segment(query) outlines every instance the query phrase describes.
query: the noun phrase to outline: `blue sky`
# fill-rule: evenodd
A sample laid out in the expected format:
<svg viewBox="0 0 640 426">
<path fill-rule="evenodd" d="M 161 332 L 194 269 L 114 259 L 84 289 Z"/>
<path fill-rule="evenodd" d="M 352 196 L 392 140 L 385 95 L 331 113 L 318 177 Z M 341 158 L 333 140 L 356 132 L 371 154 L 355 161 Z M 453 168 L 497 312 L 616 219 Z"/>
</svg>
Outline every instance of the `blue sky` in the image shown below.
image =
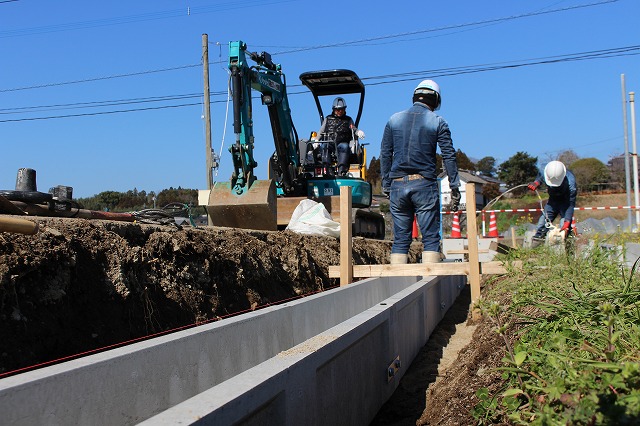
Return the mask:
<svg viewBox="0 0 640 426">
<path fill-rule="evenodd" d="M 301 138 L 321 125 L 311 96 L 300 84 L 298 76 L 305 71 L 343 68 L 355 70 L 368 86 L 360 128 L 365 131 L 369 157 L 378 156 L 382 132 L 390 115 L 411 105 L 411 93 L 420 80 L 433 77 L 441 86 L 443 101 L 440 113 L 450 124 L 455 147 L 475 159 L 493 155 L 499 165 L 520 150 L 538 157 L 541 165 L 568 149 L 583 157 L 595 157 L 606 163 L 612 155 L 624 153 L 621 74 L 625 74 L 626 92 L 640 92 L 640 2 L 636 0 L 515 1 L 405 1 L 394 4 L 380 1 L 344 1 L 326 8 L 307 0 L 175 0 L 86 2 L 82 1 L 0 0 L 0 189 L 14 189 L 18 168 L 36 169 L 38 189 L 43 192 L 59 184 L 74 187 L 74 198 L 87 197 L 107 190 L 124 191 L 131 189 L 157 191 L 170 187 L 205 189 L 206 179 L 203 109 L 202 34 L 208 33 L 213 147 L 222 159 L 216 180 L 227 181 L 233 168 L 227 148 L 233 141 L 232 125 L 225 126 L 228 75 L 226 65 L 229 41 L 243 40 L 251 51 L 269 51 L 286 74 L 294 123 Z M 254 103 L 257 170 L 258 178 L 267 178 L 266 163 L 274 149 L 266 110 L 257 99 Z M 348 98 L 348 112 L 355 117 L 356 101 Z"/>
</svg>

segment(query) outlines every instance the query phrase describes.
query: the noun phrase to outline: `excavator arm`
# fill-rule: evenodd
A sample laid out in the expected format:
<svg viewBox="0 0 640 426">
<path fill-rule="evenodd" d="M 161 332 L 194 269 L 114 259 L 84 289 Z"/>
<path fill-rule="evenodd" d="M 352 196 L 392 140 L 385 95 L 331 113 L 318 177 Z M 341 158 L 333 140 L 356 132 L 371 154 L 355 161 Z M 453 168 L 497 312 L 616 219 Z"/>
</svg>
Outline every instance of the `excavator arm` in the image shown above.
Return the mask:
<svg viewBox="0 0 640 426">
<path fill-rule="evenodd" d="M 229 148 L 233 158 L 234 172 L 232 178 L 233 190 L 238 196 L 248 191 L 255 179 L 253 171 L 258 166 L 253 155 L 254 143 L 251 94 L 253 89 L 261 93 L 262 104 L 267 106 L 274 141 L 275 151 L 271 165 L 276 176 L 276 185 L 287 195 L 299 192 L 305 188 L 299 178 L 301 168 L 297 136 L 291 116 L 286 90 L 285 77 L 279 64 L 274 64 L 267 52 L 258 53 L 246 52 L 247 45 L 240 41 L 229 43 L 229 66 L 231 77 L 233 108 L 233 124 L 236 143 Z M 247 56 L 257 64 L 249 67 Z"/>
</svg>

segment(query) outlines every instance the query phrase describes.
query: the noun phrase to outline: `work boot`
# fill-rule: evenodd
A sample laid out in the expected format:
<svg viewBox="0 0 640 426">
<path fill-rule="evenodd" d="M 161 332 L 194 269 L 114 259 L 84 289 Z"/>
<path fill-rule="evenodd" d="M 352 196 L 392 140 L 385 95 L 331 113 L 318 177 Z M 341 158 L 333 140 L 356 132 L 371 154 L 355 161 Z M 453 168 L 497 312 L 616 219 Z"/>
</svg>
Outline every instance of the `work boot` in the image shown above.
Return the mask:
<svg viewBox="0 0 640 426">
<path fill-rule="evenodd" d="M 440 252 L 436 251 L 423 251 L 422 254 L 422 263 L 433 263 L 440 262 L 442 261 L 442 257 Z"/>
<path fill-rule="evenodd" d="M 533 236 L 535 237 L 532 237 L 531 246 L 531 248 L 536 248 L 543 244 L 544 244 L 545 240 L 544 238 L 537 237 Z"/>
<path fill-rule="evenodd" d="M 390 258 L 390 264 L 407 264 L 408 262 L 408 256 L 407 254 L 397 253 L 391 253 Z"/>
</svg>

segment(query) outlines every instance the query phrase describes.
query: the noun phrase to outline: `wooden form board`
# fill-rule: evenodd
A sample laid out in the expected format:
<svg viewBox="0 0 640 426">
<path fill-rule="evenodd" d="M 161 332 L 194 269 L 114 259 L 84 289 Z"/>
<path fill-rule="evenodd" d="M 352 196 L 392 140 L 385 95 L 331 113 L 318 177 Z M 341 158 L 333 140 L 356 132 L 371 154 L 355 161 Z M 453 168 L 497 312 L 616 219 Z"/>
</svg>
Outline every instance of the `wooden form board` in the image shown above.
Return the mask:
<svg viewBox="0 0 640 426">
<path fill-rule="evenodd" d="M 361 278 L 391 276 L 421 276 L 444 275 L 469 275 L 471 270 L 470 266 L 470 262 L 441 262 L 439 263 L 397 264 L 353 265 L 352 270 L 353 278 Z M 507 269 L 503 262 L 497 261 L 479 263 L 479 268 L 480 274 L 503 274 L 507 272 Z M 340 271 L 340 266 L 329 266 L 329 278 L 341 278 Z M 518 267 L 521 262 L 514 262 L 513 266 Z"/>
<path fill-rule="evenodd" d="M 340 278 L 340 286 L 344 286 L 352 282 L 354 278 L 359 278 L 389 276 L 419 276 L 442 275 L 467 275 L 471 289 L 472 306 L 480 297 L 480 282 L 481 274 L 503 274 L 507 272 L 504 263 L 497 261 L 479 263 L 479 254 L 476 211 L 475 184 L 469 182 L 466 186 L 467 202 L 467 237 L 469 242 L 473 241 L 477 243 L 468 245 L 468 262 L 448 262 L 416 264 L 401 264 L 353 265 L 352 248 L 351 213 L 351 192 L 349 187 L 342 187 L 340 195 L 340 221 L 341 225 L 340 248 L 340 266 L 329 266 L 329 278 Z M 475 309 L 472 315 L 475 320 L 481 315 Z"/>
</svg>

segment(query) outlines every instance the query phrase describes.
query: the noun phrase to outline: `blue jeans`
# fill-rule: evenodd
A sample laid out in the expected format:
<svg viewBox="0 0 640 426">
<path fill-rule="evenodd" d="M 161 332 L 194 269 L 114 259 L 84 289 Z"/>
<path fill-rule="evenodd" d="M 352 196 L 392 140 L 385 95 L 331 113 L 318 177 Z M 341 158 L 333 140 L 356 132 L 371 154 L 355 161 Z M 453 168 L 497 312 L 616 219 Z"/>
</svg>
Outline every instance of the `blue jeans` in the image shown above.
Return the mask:
<svg viewBox="0 0 640 426">
<path fill-rule="evenodd" d="M 390 199 L 390 210 L 392 215 L 394 239 L 391 252 L 407 254 L 411 244 L 414 215 L 417 216 L 417 222 L 421 232 L 424 251 L 440 251 L 440 209 L 439 190 L 437 182 L 430 181 L 423 179 L 409 180 L 405 177 L 401 181 L 393 180 L 391 184 Z"/>
<path fill-rule="evenodd" d="M 349 142 L 342 142 L 337 144 L 337 154 L 338 172 L 346 172 L 349 170 L 350 158 L 351 152 Z M 332 143 L 324 143 L 322 154 L 322 162 L 325 167 L 330 166 L 332 162 L 331 160 L 331 156 L 335 151 L 335 145 Z"/>
<path fill-rule="evenodd" d="M 544 208 L 544 213 L 540 217 L 537 225 L 537 229 L 534 237 L 539 238 L 545 238 L 549 230 L 546 225 L 545 215 L 551 224 L 559 214 L 563 219 L 569 207 L 569 201 L 561 202 L 562 201 L 549 200 Z M 571 233 L 571 225 L 569 225 L 569 230 L 567 234 Z"/>
</svg>

